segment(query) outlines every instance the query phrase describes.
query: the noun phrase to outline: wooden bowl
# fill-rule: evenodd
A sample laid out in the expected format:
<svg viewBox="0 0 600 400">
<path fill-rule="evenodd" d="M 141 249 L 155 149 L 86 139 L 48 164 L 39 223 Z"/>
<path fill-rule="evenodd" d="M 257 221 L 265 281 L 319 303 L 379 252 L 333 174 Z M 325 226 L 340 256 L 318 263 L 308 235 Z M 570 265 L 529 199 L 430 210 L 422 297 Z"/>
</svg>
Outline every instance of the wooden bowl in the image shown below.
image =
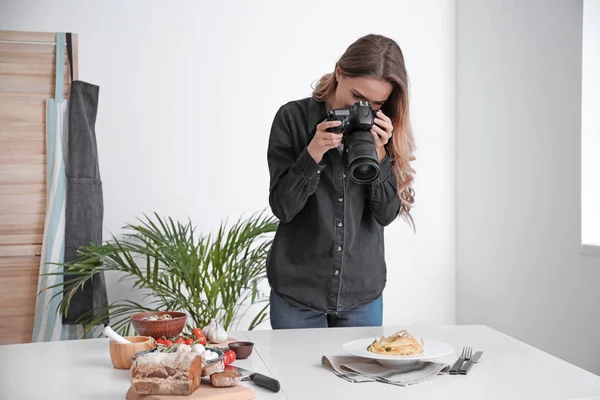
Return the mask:
<svg viewBox="0 0 600 400">
<path fill-rule="evenodd" d="M 109 348 L 111 360 L 114 368 L 119 369 L 130 369 L 132 364 L 132 355 L 141 351 L 155 349 L 155 344 L 151 337 L 143 336 L 128 336 L 124 337 L 133 343 L 122 344 L 111 340 L 109 343 Z"/>
<path fill-rule="evenodd" d="M 162 336 L 169 338 L 179 335 L 185 327 L 187 319 L 187 314 L 180 312 L 145 312 L 133 314 L 131 317 L 131 322 L 134 329 L 139 336 L 149 336 L 155 339 L 161 338 Z M 159 317 L 166 314 L 168 314 L 173 318 L 168 320 L 143 320 L 143 318 L 155 315 Z"/>
<path fill-rule="evenodd" d="M 248 358 L 251 354 L 253 350 L 254 343 L 245 341 L 239 341 L 237 342 L 232 342 L 228 344 L 229 349 L 233 351 L 236 355 L 236 359 L 244 359 Z"/>
</svg>

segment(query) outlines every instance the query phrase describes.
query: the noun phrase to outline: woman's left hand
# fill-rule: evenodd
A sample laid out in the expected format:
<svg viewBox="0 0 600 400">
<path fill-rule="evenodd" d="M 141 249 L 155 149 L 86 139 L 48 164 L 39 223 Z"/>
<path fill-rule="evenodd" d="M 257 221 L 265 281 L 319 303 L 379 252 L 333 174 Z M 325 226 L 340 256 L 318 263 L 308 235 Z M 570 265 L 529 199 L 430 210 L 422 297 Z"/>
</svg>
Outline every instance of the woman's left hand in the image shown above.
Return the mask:
<svg viewBox="0 0 600 400">
<path fill-rule="evenodd" d="M 374 124 L 371 130 L 374 139 L 375 147 L 378 155 L 379 163 L 384 159 L 386 155 L 386 151 L 384 146 L 391 140 L 394 130 L 393 126 L 389 117 L 388 117 L 380 110 L 378 110 L 374 119 Z"/>
</svg>

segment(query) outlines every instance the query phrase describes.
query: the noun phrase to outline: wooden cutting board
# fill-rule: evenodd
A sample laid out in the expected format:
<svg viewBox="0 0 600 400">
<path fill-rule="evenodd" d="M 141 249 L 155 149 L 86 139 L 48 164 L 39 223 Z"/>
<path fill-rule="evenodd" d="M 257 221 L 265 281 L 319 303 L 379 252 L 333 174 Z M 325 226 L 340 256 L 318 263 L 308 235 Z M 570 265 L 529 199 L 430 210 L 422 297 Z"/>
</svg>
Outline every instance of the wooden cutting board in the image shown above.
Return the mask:
<svg viewBox="0 0 600 400">
<path fill-rule="evenodd" d="M 216 388 L 207 383 L 203 382 L 195 392 L 188 396 L 153 395 L 141 395 L 134 392 L 133 387 L 130 387 L 125 398 L 128 400 L 210 400 L 251 400 L 256 398 L 255 391 L 245 386 L 239 385 L 227 388 Z"/>
<path fill-rule="evenodd" d="M 239 385 L 228 388 L 216 388 L 211 385 L 209 380 L 204 378 L 201 385 L 195 392 L 188 396 L 151 395 L 143 395 L 135 393 L 131 386 L 126 395 L 126 400 L 193 400 L 197 399 L 202 400 L 252 400 L 256 398 L 255 391 L 243 385 Z M 214 347 L 225 348 L 229 343 L 239 341 L 234 338 L 230 338 L 223 343 L 215 344 L 207 343 L 207 347 Z"/>
</svg>

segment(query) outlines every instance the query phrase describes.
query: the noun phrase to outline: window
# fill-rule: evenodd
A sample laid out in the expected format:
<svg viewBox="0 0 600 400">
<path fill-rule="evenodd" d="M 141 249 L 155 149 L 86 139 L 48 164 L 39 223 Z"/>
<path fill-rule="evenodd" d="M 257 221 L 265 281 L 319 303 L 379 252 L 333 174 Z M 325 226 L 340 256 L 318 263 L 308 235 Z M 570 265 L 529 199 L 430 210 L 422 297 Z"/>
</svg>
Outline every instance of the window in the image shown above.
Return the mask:
<svg viewBox="0 0 600 400">
<path fill-rule="evenodd" d="M 594 0 L 584 0 L 583 27 L 582 70 L 582 157 L 581 165 L 582 171 L 581 185 L 582 189 L 582 219 L 581 229 L 582 253 L 600 255 L 600 1 Z"/>
</svg>

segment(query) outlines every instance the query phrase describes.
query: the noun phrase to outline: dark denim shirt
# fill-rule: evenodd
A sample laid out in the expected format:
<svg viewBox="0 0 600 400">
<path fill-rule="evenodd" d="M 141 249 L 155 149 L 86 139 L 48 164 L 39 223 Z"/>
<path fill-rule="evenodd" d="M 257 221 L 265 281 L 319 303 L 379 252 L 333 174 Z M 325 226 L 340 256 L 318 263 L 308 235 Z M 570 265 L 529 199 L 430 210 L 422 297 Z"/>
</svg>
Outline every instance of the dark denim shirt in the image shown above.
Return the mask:
<svg viewBox="0 0 600 400">
<path fill-rule="evenodd" d="M 267 261 L 267 275 L 271 288 L 277 293 L 303 307 L 326 313 L 344 311 L 376 299 L 381 295 L 386 283 L 386 266 L 384 254 L 384 227 L 396 219 L 400 207 L 396 179 L 387 156 L 381 163 L 380 179 L 364 186 L 348 179 L 346 152 L 341 155 L 337 148 L 329 150 L 318 165 L 306 149 L 315 133 L 316 126 L 326 118 L 325 103 L 307 98 L 287 103 L 278 110 L 272 125 L 267 154 L 270 173 L 270 205 L 273 213 L 280 221 Z"/>
</svg>

